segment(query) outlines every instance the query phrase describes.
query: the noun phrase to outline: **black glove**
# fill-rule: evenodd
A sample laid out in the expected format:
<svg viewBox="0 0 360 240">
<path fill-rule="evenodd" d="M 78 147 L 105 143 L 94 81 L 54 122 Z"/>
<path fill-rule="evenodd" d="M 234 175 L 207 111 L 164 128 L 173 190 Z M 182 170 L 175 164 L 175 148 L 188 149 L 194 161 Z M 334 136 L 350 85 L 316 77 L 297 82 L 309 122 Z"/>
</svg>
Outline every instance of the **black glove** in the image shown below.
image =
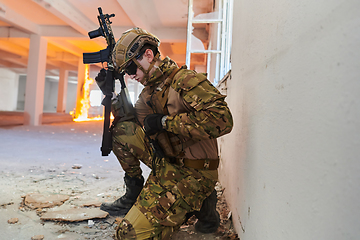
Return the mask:
<svg viewBox="0 0 360 240">
<path fill-rule="evenodd" d="M 163 130 L 162 121 L 161 123 L 162 118 L 166 115 L 154 113 L 156 114 L 150 114 L 145 117 L 144 122 L 144 126 L 145 130 L 148 135 L 154 135 L 154 134 Z"/>
<path fill-rule="evenodd" d="M 97 76 L 95 78 L 96 82 L 103 94 L 105 94 L 105 85 L 106 75 L 106 71 L 103 67 L 103 69 L 101 69 Z"/>
</svg>

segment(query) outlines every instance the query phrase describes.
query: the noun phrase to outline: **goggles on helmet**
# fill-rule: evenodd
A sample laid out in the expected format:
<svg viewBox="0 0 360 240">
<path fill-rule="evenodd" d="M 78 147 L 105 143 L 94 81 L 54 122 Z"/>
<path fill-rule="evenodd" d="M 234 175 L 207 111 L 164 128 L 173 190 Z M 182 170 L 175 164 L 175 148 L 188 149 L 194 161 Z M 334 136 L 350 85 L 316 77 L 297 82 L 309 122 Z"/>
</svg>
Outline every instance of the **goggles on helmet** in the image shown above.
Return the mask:
<svg viewBox="0 0 360 240">
<path fill-rule="evenodd" d="M 126 74 L 131 75 L 135 75 L 137 70 L 137 66 L 134 61 L 130 61 L 125 67 L 124 70 Z"/>
<path fill-rule="evenodd" d="M 129 75 L 135 75 L 138 67 L 136 63 L 132 60 L 125 66 L 124 71 L 125 73 Z M 135 58 L 138 59 L 142 56 L 144 52 L 142 52 L 138 54 Z"/>
</svg>

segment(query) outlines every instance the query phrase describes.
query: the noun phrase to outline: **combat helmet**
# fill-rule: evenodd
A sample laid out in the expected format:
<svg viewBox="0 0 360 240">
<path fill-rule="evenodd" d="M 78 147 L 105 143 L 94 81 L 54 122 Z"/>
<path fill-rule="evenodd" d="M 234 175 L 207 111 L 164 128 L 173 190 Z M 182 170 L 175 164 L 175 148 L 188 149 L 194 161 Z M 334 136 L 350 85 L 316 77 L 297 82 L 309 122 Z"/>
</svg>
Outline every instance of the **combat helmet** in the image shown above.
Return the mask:
<svg viewBox="0 0 360 240">
<path fill-rule="evenodd" d="M 143 29 L 137 27 L 128 30 L 122 34 L 122 35 L 115 45 L 112 55 L 114 65 L 117 71 L 122 71 L 127 64 L 132 60 L 138 65 L 141 70 L 145 72 L 151 69 L 144 70 L 137 61 L 136 58 L 140 53 L 141 48 L 146 44 L 149 44 L 158 47 L 161 41 L 154 35 L 150 33 Z M 154 59 L 155 62 L 160 55 L 157 54 Z"/>
</svg>

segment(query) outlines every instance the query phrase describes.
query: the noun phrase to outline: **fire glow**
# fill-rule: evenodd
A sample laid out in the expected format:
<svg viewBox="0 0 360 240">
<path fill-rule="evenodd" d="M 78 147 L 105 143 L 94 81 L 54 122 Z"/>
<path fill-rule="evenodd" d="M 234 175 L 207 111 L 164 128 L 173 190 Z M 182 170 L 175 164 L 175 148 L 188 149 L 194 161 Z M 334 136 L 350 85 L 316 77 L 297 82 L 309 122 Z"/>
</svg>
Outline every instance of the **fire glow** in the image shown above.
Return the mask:
<svg viewBox="0 0 360 240">
<path fill-rule="evenodd" d="M 76 122 L 89 121 L 94 121 L 103 120 L 104 118 L 100 116 L 94 117 L 89 118 L 90 100 L 90 86 L 94 83 L 94 79 L 90 78 L 89 73 L 89 65 L 85 64 L 85 79 L 82 90 L 82 95 L 79 101 L 79 107 L 78 116 L 75 115 L 75 118 L 72 120 Z"/>
</svg>

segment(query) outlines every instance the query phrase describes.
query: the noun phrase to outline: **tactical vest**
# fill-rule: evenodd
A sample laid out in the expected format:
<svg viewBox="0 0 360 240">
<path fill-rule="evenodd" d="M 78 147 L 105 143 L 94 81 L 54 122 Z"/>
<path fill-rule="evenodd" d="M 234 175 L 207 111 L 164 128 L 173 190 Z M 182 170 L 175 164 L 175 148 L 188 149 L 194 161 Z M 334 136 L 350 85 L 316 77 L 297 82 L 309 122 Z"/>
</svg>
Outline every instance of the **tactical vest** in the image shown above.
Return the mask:
<svg viewBox="0 0 360 240">
<path fill-rule="evenodd" d="M 143 90 L 147 91 L 139 96 L 141 96 L 143 100 L 147 105 L 153 109 L 154 113 L 161 113 L 165 115 L 169 115 L 167 105 L 169 92 L 174 76 L 183 69 L 186 69 L 186 66 L 179 68 L 176 67 L 166 79 L 154 89 L 153 87 L 149 87 Z M 184 155 L 184 149 L 195 143 L 196 141 L 191 139 L 180 136 L 167 131 L 163 131 L 155 135 L 151 136 L 152 140 L 156 138 L 164 153 L 167 157 L 174 158 L 182 158 Z"/>
</svg>

